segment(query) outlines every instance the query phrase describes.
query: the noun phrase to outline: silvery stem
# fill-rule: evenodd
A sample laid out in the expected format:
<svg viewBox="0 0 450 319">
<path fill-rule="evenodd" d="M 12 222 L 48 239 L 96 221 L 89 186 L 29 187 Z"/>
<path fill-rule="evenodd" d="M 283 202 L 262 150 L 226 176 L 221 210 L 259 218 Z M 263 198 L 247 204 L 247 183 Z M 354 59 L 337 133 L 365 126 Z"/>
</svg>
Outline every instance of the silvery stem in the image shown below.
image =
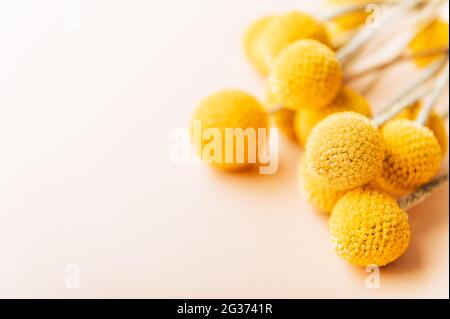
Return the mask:
<svg viewBox="0 0 450 319">
<path fill-rule="evenodd" d="M 375 28 L 371 26 L 366 25 L 351 39 L 349 43 L 337 51 L 337 56 L 340 61 L 344 66 L 347 59 L 358 50 L 369 40 L 378 32 L 379 32 L 381 28 Z M 380 20 L 380 24 L 385 24 L 390 21 L 395 20 L 402 14 L 417 5 L 422 0 L 412 0 L 408 1 L 402 2 L 397 5 L 395 5 L 390 13 L 383 16 Z"/>
<path fill-rule="evenodd" d="M 414 94 L 407 96 L 403 99 L 396 102 L 392 104 L 388 110 L 375 117 L 373 121 L 375 125 L 380 126 L 382 125 L 410 106 L 414 103 L 423 98 L 432 92 L 432 88 L 425 87 L 418 91 L 414 92 Z"/>
<path fill-rule="evenodd" d="M 445 71 L 439 77 L 436 81 L 433 91 L 430 96 L 426 98 L 419 114 L 416 120 L 416 122 L 424 126 L 427 120 L 432 109 L 436 104 L 445 91 L 448 85 L 449 77 L 449 71 L 448 64 L 444 67 Z"/>
<path fill-rule="evenodd" d="M 401 208 L 405 210 L 408 210 L 419 204 L 428 198 L 439 189 L 446 183 L 448 182 L 449 177 L 448 173 L 436 178 L 430 182 L 420 187 L 420 188 L 406 196 L 398 200 L 398 203 Z"/>
<path fill-rule="evenodd" d="M 386 105 L 381 108 L 381 114 L 388 112 L 391 107 L 395 104 L 399 102 L 412 93 L 422 86 L 425 82 L 429 80 L 444 66 L 447 61 L 447 56 L 437 61 L 432 64 L 423 71 L 421 73 L 409 86 L 398 95 L 391 100 Z"/>
</svg>

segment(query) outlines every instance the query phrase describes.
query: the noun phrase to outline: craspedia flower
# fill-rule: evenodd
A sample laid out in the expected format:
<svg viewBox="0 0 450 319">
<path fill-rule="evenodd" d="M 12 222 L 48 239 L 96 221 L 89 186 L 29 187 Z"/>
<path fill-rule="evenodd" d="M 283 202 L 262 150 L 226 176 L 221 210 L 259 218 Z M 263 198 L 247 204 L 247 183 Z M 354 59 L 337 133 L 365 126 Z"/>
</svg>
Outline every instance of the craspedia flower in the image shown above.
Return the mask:
<svg viewBox="0 0 450 319">
<path fill-rule="evenodd" d="M 306 198 L 307 202 L 311 205 L 318 211 L 329 215 L 337 202 L 347 191 L 341 191 L 330 187 L 326 185 L 313 173 L 309 169 L 303 156 L 300 161 L 299 168 L 299 183 L 302 193 Z"/>
<path fill-rule="evenodd" d="M 340 190 L 347 190 L 362 186 L 370 182 L 380 173 L 384 156 L 384 147 L 380 132 L 374 124 L 366 117 L 360 114 L 353 112 L 338 112 L 327 117 L 316 125 L 312 131 L 307 141 L 305 154 L 308 164 L 313 172 L 321 178 L 325 184 Z"/>
<path fill-rule="evenodd" d="M 377 188 L 397 196 L 400 196 L 412 191 L 431 180 L 439 170 L 442 156 L 440 146 L 436 138 L 430 129 L 410 120 L 392 120 L 384 125 L 381 129 L 382 136 L 385 146 L 385 158 L 383 162 L 383 168 L 381 173 L 374 182 Z"/>
<path fill-rule="evenodd" d="M 234 155 L 232 161 L 228 161 L 226 157 L 226 151 L 227 145 L 230 141 L 226 139 L 226 129 L 241 129 L 243 130 L 252 129 L 255 134 L 254 137 L 256 150 L 250 150 L 258 154 L 258 128 L 267 128 L 268 124 L 268 114 L 260 103 L 252 96 L 244 92 L 237 90 L 225 90 L 209 96 L 202 101 L 194 113 L 193 118 L 193 126 L 198 122 L 201 126 L 200 136 L 196 137 L 194 127 L 192 127 L 194 145 L 201 156 L 203 161 L 208 163 L 217 168 L 227 170 L 237 170 L 245 168 L 253 164 L 249 156 L 249 140 L 245 139 L 244 143 L 241 146 L 234 138 L 232 147 Z M 217 149 L 213 148 L 204 150 L 214 142 L 214 138 L 218 138 L 222 148 Z M 239 155 L 243 157 L 243 161 L 239 161 Z M 209 133 L 213 136 L 207 136 Z M 214 136 L 215 134 L 219 134 L 219 136 Z"/>
<path fill-rule="evenodd" d="M 315 125 L 329 115 L 339 112 L 350 111 L 358 113 L 368 117 L 373 116 L 369 102 L 362 96 L 351 88 L 343 87 L 333 102 L 326 108 L 319 110 L 314 110 L 302 109 L 297 112 L 294 119 L 294 127 L 297 138 L 301 145 L 305 145 L 310 134 Z"/>
<path fill-rule="evenodd" d="M 447 48 L 449 45 L 449 27 L 448 23 L 441 20 L 437 19 L 427 26 L 420 31 L 418 33 L 412 40 L 409 44 L 409 49 L 414 53 L 418 53 L 425 50 L 430 50 L 434 49 Z M 434 56 L 421 57 L 414 60 L 418 67 L 425 67 L 438 59 L 441 55 L 438 54 Z"/>
<path fill-rule="evenodd" d="M 340 89 L 342 84 L 342 75 L 341 66 L 339 61 L 331 49 L 317 41 L 313 40 L 300 40 L 284 49 L 278 56 L 271 70 L 268 80 L 268 95 L 274 103 L 295 111 L 302 108 L 315 109 L 320 109 L 325 107 L 333 101 Z"/>
<path fill-rule="evenodd" d="M 264 66 L 261 70 L 264 75 L 267 75 L 277 56 L 282 50 L 291 44 L 299 40 L 306 39 L 313 39 L 328 45 L 330 44 L 326 28 L 322 22 L 305 13 L 295 11 L 274 17 L 264 28 L 255 44 L 255 49 L 264 62 Z"/>
<path fill-rule="evenodd" d="M 244 51 L 249 61 L 259 72 L 263 74 L 267 74 L 268 70 L 267 64 L 263 58 L 262 52 L 258 49 L 257 45 L 264 31 L 269 23 L 273 18 L 273 16 L 267 16 L 257 20 L 250 25 L 247 29 L 244 35 L 243 42 Z"/>
<path fill-rule="evenodd" d="M 443 157 L 446 155 L 448 148 L 448 137 L 446 127 L 444 122 L 441 116 L 437 112 L 433 111 L 430 114 L 428 119 L 425 125 L 432 130 L 441 148 L 441 152 Z M 405 110 L 395 117 L 395 119 L 404 119 L 415 120 L 419 114 L 422 107 L 421 103 L 416 103 L 409 108 Z"/>
<path fill-rule="evenodd" d="M 330 237 L 337 253 L 351 263 L 355 265 L 365 267 L 371 265 L 384 266 L 398 259 L 406 250 L 410 241 L 410 230 L 407 213 L 401 209 L 394 198 L 382 192 L 367 188 L 362 190 L 361 188 L 349 192 L 338 201 L 332 212 L 329 222 Z"/>
</svg>

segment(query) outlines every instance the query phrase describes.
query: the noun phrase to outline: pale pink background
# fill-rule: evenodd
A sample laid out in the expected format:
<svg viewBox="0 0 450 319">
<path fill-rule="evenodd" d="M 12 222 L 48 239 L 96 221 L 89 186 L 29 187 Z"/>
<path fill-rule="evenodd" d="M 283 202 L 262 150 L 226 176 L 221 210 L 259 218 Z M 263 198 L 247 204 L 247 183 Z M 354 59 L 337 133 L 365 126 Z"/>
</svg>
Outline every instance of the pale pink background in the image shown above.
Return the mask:
<svg viewBox="0 0 450 319">
<path fill-rule="evenodd" d="M 334 298 L 449 297 L 448 187 L 411 212 L 412 238 L 411 247 L 399 261 L 382 269 L 380 289 L 366 289 L 366 270 L 350 266 L 335 254 L 328 240 L 326 218 L 312 211 L 298 193 L 296 174 L 297 161 L 301 152 L 295 144 L 282 139 L 280 173 L 270 176 L 220 174 L 202 165 L 175 164 L 170 161 L 170 133 L 174 128 L 187 126 L 192 111 L 199 99 L 216 90 L 231 87 L 243 88 L 262 98 L 263 81 L 246 63 L 239 44 L 243 29 L 253 19 L 262 15 L 297 8 L 316 12 L 319 1 L 279 0 L 192 0 L 188 1 L 108 0 L 65 1 L 61 0 L 2 0 L 0 7 L 0 195 L 0 297 L 159 297 L 186 298 L 203 297 Z M 78 264 L 81 270 L 81 288 L 66 289 L 67 264 Z M 401 81 L 383 83 L 371 98 L 376 104 L 391 93 Z M 401 79 L 406 80 L 414 68 L 408 64 L 398 71 Z M 80 26 L 73 24 L 72 13 L 79 9 Z"/>
</svg>

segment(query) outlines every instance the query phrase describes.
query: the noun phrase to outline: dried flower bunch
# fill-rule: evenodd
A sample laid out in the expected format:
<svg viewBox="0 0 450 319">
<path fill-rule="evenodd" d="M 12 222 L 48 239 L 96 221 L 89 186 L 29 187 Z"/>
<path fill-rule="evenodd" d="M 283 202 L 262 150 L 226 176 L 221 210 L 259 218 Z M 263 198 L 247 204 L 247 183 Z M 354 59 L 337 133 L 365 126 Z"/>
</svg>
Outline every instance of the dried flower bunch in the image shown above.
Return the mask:
<svg viewBox="0 0 450 319">
<path fill-rule="evenodd" d="M 237 90 L 222 91 L 205 98 L 195 112 L 193 119 L 203 122 L 201 134 L 211 127 L 223 132 L 228 128 L 251 129 L 269 128 L 272 124 L 305 148 L 299 166 L 300 187 L 306 199 L 316 210 L 330 215 L 329 224 L 331 238 L 338 254 L 353 264 L 363 266 L 374 264 L 383 266 L 398 259 L 407 248 L 411 236 L 406 209 L 425 198 L 448 179 L 448 175 L 436 179 L 443 158 L 448 151 L 448 139 L 443 116 L 433 109 L 448 85 L 448 24 L 437 15 L 445 0 L 378 1 L 356 0 L 326 0 L 327 13 L 319 17 L 297 11 L 263 17 L 250 25 L 243 36 L 244 51 L 250 63 L 266 80 L 266 95 L 264 104 L 245 92 Z M 370 13 L 366 6 L 370 3 L 379 5 L 391 13 L 382 23 L 394 22 L 403 17 L 411 19 L 415 27 L 402 52 L 389 61 L 370 67 L 355 75 L 348 75 L 351 63 L 364 61 L 363 49 L 381 31 L 365 25 Z M 383 70 L 397 63 L 414 60 L 419 76 L 395 97 L 375 116 L 371 105 L 364 95 L 352 88 L 349 82 L 369 74 L 381 78 Z M 249 167 L 253 163 L 244 155 L 244 163 L 224 162 L 225 148 L 220 153 L 212 152 L 202 159 L 216 168 L 234 171 Z M 234 154 L 247 154 L 249 143 L 233 145 Z M 194 139 L 194 144 L 201 154 L 207 145 Z M 342 33 L 347 35 L 343 41 Z"/>
</svg>

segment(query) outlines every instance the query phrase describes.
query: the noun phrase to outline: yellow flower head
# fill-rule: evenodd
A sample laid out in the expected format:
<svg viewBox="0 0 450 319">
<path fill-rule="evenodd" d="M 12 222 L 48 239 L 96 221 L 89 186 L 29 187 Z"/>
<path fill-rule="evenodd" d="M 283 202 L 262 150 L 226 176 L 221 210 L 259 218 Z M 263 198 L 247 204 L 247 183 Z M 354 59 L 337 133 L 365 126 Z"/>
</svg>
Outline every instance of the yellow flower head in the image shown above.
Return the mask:
<svg viewBox="0 0 450 319">
<path fill-rule="evenodd" d="M 268 95 L 273 103 L 295 111 L 301 108 L 316 109 L 320 109 L 325 107 L 333 101 L 340 89 L 342 84 L 342 73 L 340 63 L 331 49 L 317 41 L 313 40 L 300 40 L 284 49 L 278 56 L 271 70 L 268 81 Z"/>
<path fill-rule="evenodd" d="M 264 108 L 255 98 L 244 92 L 237 90 L 225 90 L 209 96 L 202 101 L 194 113 L 193 118 L 193 125 L 196 121 L 201 124 L 200 138 L 193 137 L 193 142 L 195 147 L 201 156 L 203 161 L 210 163 L 214 167 L 226 170 L 237 170 L 245 168 L 253 163 L 249 161 L 248 152 L 249 144 L 247 139 L 242 145 L 233 140 L 234 161 L 228 162 L 226 158 L 226 146 L 229 141 L 226 140 L 226 129 L 234 129 L 239 128 L 243 130 L 250 128 L 256 133 L 255 138 L 257 142 L 258 138 L 258 128 L 268 128 L 268 115 Z M 215 138 L 220 139 L 221 147 L 221 154 L 215 154 L 219 151 L 215 148 L 205 151 L 206 148 L 213 143 Z M 245 160 L 240 162 L 236 154 L 243 154 Z M 209 133 L 218 133 L 219 137 L 214 135 Z"/>
<path fill-rule="evenodd" d="M 427 26 L 418 32 L 418 33 L 409 44 L 409 48 L 413 53 L 417 53 L 426 50 L 445 48 L 449 47 L 449 24 L 439 19 L 437 19 Z M 423 57 L 415 59 L 416 65 L 421 68 L 426 67 L 440 57 L 440 54 L 435 56 Z"/>
<path fill-rule="evenodd" d="M 310 15 L 298 11 L 294 11 L 282 15 L 276 16 L 266 25 L 255 43 L 255 51 L 259 54 L 258 59 L 263 61 L 262 74 L 267 75 L 277 56 L 282 50 L 291 44 L 299 40 L 308 39 L 313 39 L 328 45 L 330 44 L 327 32 L 324 24 Z"/>
<path fill-rule="evenodd" d="M 268 70 L 268 66 L 263 58 L 262 52 L 258 51 L 257 45 L 268 24 L 273 20 L 273 16 L 268 16 L 259 19 L 252 23 L 247 29 L 244 35 L 243 42 L 244 51 L 250 63 L 262 74 L 267 74 Z"/>
<path fill-rule="evenodd" d="M 313 173 L 309 170 L 304 157 L 300 160 L 299 169 L 299 182 L 300 188 L 305 197 L 309 204 L 310 204 L 318 211 L 326 214 L 330 214 L 333 208 L 336 203 L 347 191 L 341 191 L 330 187 L 326 185 Z"/>
<path fill-rule="evenodd" d="M 384 125 L 381 129 L 381 133 L 386 149 L 382 172 L 375 181 L 375 185 L 382 190 L 398 196 L 403 195 L 414 190 L 432 179 L 439 170 L 442 156 L 440 147 L 436 138 L 431 130 L 417 123 L 410 120 L 392 120 Z"/>
<path fill-rule="evenodd" d="M 364 267 L 371 265 L 384 266 L 398 259 L 408 247 L 410 239 L 410 230 L 407 213 L 400 208 L 395 199 L 385 193 L 370 189 L 358 189 L 349 192 L 340 199 L 335 206 L 329 220 L 330 237 L 337 253 L 352 264 Z"/>
<path fill-rule="evenodd" d="M 343 87 L 333 102 L 326 108 L 319 110 L 314 110 L 302 109 L 296 112 L 294 123 L 294 128 L 299 142 L 303 145 L 305 145 L 312 129 L 322 120 L 329 115 L 339 112 L 350 111 L 356 112 L 368 117 L 373 116 L 369 102 L 365 98 L 355 91 L 347 87 Z"/>
<path fill-rule="evenodd" d="M 443 158 L 446 154 L 448 149 L 448 137 L 445 123 L 441 116 L 437 112 L 433 111 L 430 114 L 429 118 L 426 123 L 426 126 L 432 130 L 435 136 L 438 141 L 441 148 Z M 422 107 L 421 103 L 416 103 L 409 108 L 405 110 L 395 117 L 395 119 L 404 119 L 415 120 L 420 112 Z"/>
<path fill-rule="evenodd" d="M 362 186 L 370 182 L 380 173 L 384 156 L 384 147 L 381 135 L 376 126 L 366 117 L 360 114 L 352 112 L 338 112 L 327 117 L 315 126 L 310 135 L 307 142 L 305 151 L 306 159 L 312 171 L 322 179 L 326 185 L 342 190 L 347 190 Z"/>
</svg>

